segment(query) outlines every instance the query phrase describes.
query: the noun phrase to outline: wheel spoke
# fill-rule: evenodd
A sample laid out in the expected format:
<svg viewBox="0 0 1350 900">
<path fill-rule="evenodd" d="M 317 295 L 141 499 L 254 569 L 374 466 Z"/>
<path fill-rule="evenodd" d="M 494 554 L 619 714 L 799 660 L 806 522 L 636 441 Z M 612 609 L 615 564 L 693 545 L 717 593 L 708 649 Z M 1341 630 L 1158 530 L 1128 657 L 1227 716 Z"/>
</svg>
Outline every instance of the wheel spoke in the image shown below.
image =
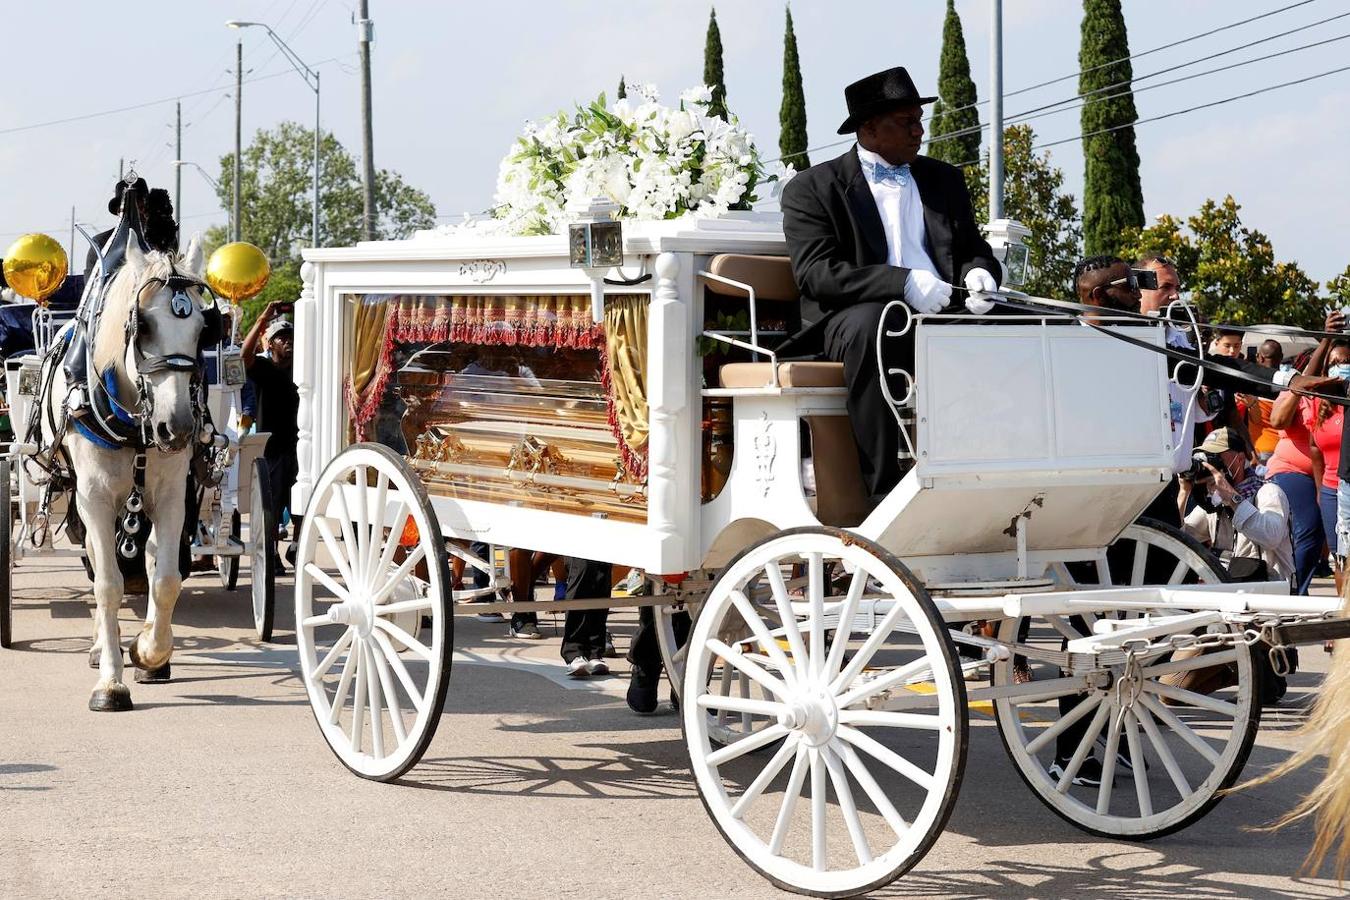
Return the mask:
<svg viewBox="0 0 1350 900">
<path fill-rule="evenodd" d="M 807 652 L 803 643 L 797 618 L 791 609 L 790 600 L 781 572 L 777 565 L 769 564 L 764 569 L 791 651 L 798 681 L 803 681 L 807 676 Z"/>
<path fill-rule="evenodd" d="M 824 669 L 825 661 L 824 590 L 823 558 L 821 553 L 815 552 L 807 554 L 807 593 L 811 624 L 809 650 L 810 669 L 818 676 Z M 818 767 L 821 771 L 820 779 L 823 787 L 824 773 L 823 765 Z"/>
<path fill-rule="evenodd" d="M 369 642 L 369 648 L 388 707 L 392 726 L 397 744 L 401 747 L 407 740 L 406 728 L 403 722 L 403 712 L 397 696 L 397 691 L 390 673 L 383 644 L 377 640 Z"/>
<path fill-rule="evenodd" d="M 897 836 L 903 837 L 909 826 L 908 822 L 900 815 L 852 747 L 842 742 L 833 742 L 833 746 L 854 778 L 863 789 L 878 812 L 890 826 Z"/>
<path fill-rule="evenodd" d="M 808 756 L 809 749 L 805 742 L 799 742 L 792 769 L 771 837 L 768 848 L 771 855 L 780 855 L 783 842 L 786 836 L 807 772 L 807 767 L 804 763 Z"/>
<path fill-rule="evenodd" d="M 407 519 L 407 506 L 405 502 L 399 501 L 395 515 L 392 520 L 393 524 L 384 539 L 378 561 L 373 571 L 376 577 L 382 576 L 389 568 L 400 544 L 404 524 Z"/>
<path fill-rule="evenodd" d="M 1117 762 L 1121 732 L 1121 716 L 1112 714 L 1110 716 L 1101 784 L 1099 785 L 1096 812 L 1100 815 L 1108 815 L 1112 793 Z M 1114 706 L 1105 704 L 1113 710 Z"/>
<path fill-rule="evenodd" d="M 341 481 L 332 485 L 339 510 L 338 522 L 343 538 L 343 547 L 347 573 L 351 576 L 349 582 L 353 587 L 362 584 L 362 574 L 358 566 L 360 562 L 359 546 L 353 530 L 352 518 L 349 511 L 345 495 L 346 481 Z"/>
<path fill-rule="evenodd" d="M 854 848 L 855 855 L 860 865 L 867 865 L 872 861 L 873 857 L 865 836 L 854 798 L 841 762 L 827 744 L 821 752 Z"/>
<path fill-rule="evenodd" d="M 382 570 L 376 568 L 375 564 L 385 546 L 385 518 L 388 483 L 388 476 L 382 471 L 378 471 L 377 476 L 375 503 L 369 511 L 370 525 L 366 549 L 365 565 L 368 579 L 373 583 Z"/>
<path fill-rule="evenodd" d="M 741 674 L 738 679 L 738 686 L 741 700 L 749 700 L 749 689 L 750 681 L 746 675 Z M 753 729 L 753 717 L 751 712 L 742 709 L 741 714 L 741 723 L 743 732 L 748 733 Z"/>
<path fill-rule="evenodd" d="M 747 753 L 769 744 L 787 735 L 790 731 L 782 725 L 774 724 L 760 731 L 731 743 L 708 755 L 706 762 L 711 766 L 720 766 Z"/>
<path fill-rule="evenodd" d="M 750 806 L 781 771 L 796 751 L 801 736 L 793 734 L 787 738 L 774 756 L 731 807 L 730 814 L 734 819 L 741 819 Z"/>
<path fill-rule="evenodd" d="M 321 517 L 315 517 L 315 525 L 327 550 L 343 579 L 349 585 L 357 584 L 355 578 L 349 567 L 343 547 L 334 533 L 328 519 Z"/>
<path fill-rule="evenodd" d="M 339 584 L 326 572 L 316 564 L 308 561 L 305 565 L 305 571 L 319 582 L 337 597 L 339 601 L 345 602 L 351 599 L 348 590 Z"/>
<path fill-rule="evenodd" d="M 428 596 L 386 604 L 380 604 L 373 609 L 376 616 L 392 616 L 407 613 L 431 610 L 434 606 L 433 600 Z"/>
<path fill-rule="evenodd" d="M 1214 667 L 1236 662 L 1238 654 L 1237 648 L 1230 648 L 1214 653 L 1207 653 L 1180 660 L 1175 660 L 1150 666 L 1144 667 L 1141 674 L 1146 679 L 1153 679 L 1164 675 Z"/>
<path fill-rule="evenodd" d="M 368 553 L 370 534 L 369 525 L 371 517 L 368 512 L 367 505 L 368 478 L 369 470 L 363 466 L 354 469 L 355 517 L 353 521 L 356 537 L 354 571 L 361 580 L 361 585 L 368 586 L 372 583 L 371 579 L 372 573 L 368 570 L 369 562 Z"/>
<path fill-rule="evenodd" d="M 1143 541 L 1136 541 L 1131 574 L 1129 584 L 1133 586 L 1142 586 L 1145 582 L 1146 567 L 1149 545 Z"/>
<path fill-rule="evenodd" d="M 425 547 L 419 544 L 415 551 L 410 553 L 395 572 L 378 590 L 373 592 L 372 601 L 377 606 L 383 603 L 397 586 L 401 582 L 412 572 L 414 568 L 426 555 Z"/>
<path fill-rule="evenodd" d="M 1145 694 L 1141 694 L 1138 700 L 1150 713 L 1164 723 L 1212 765 L 1218 765 L 1221 756 L 1205 739 L 1191 728 L 1162 703 Z"/>
<path fill-rule="evenodd" d="M 425 701 L 414 680 L 401 659 L 393 647 L 388 637 L 379 631 L 373 631 L 372 635 L 380 645 L 383 652 L 383 656 L 403 687 L 415 709 L 420 714 L 423 710 Z"/>
<path fill-rule="evenodd" d="M 377 760 L 384 757 L 381 691 L 378 676 L 375 667 L 373 654 L 367 641 L 362 647 L 362 651 L 365 655 L 365 667 L 368 671 L 366 680 L 368 691 L 369 709 L 371 721 L 372 749 L 372 754 Z"/>
<path fill-rule="evenodd" d="M 797 682 L 794 667 L 769 631 L 762 618 L 742 591 L 734 590 L 729 593 L 733 605 L 750 628 L 756 640 L 781 671 L 784 681 L 790 684 Z"/>
<path fill-rule="evenodd" d="M 316 665 L 311 674 L 311 681 L 318 683 L 328 671 L 341 653 L 353 640 L 355 633 L 354 628 L 349 627 L 338 639 L 322 660 Z"/>
<path fill-rule="evenodd" d="M 1073 640 L 1078 639 L 1084 636 L 1080 631 L 1072 626 L 1065 617 L 1053 614 L 1049 614 L 1044 617 L 1050 625 L 1063 637 L 1069 640 Z"/>
<path fill-rule="evenodd" d="M 904 614 L 904 607 L 900 602 L 896 601 L 844 670 L 831 684 L 831 691 L 837 694 L 854 681 L 893 630 L 898 621 Z"/>
<path fill-rule="evenodd" d="M 1094 695 L 1085 699 L 1051 725 L 1043 730 L 1025 746 L 1028 754 L 1035 755 L 1047 744 L 1058 737 L 1061 733 L 1071 725 L 1095 710 L 1103 701 L 1104 697 L 1100 695 Z"/>
<path fill-rule="evenodd" d="M 1146 691 L 1176 700 L 1182 703 L 1215 712 L 1230 718 L 1236 719 L 1240 710 L 1236 704 L 1214 698 L 1210 696 L 1154 681 L 1146 681 L 1143 686 Z"/>
<path fill-rule="evenodd" d="M 707 640 L 707 648 L 723 659 L 724 663 L 733 666 L 738 672 L 747 676 L 758 683 L 776 697 L 783 697 L 787 695 L 787 689 L 783 682 L 769 673 L 738 650 L 715 638 Z"/>
<path fill-rule="evenodd" d="M 1191 570 L 1187 560 L 1183 559 L 1177 563 L 1167 582 L 1168 585 L 1176 585 L 1181 584 L 1186 574 Z"/>
<path fill-rule="evenodd" d="M 866 571 L 859 566 L 853 574 L 846 597 L 838 609 L 838 622 L 824 670 L 827 678 L 833 679 L 839 674 L 846 648 L 852 637 L 854 620 L 857 609 L 866 587 L 867 578 Z"/>
<path fill-rule="evenodd" d="M 944 717 L 940 715 L 896 712 L 887 710 L 865 710 L 839 709 L 839 722 L 857 727 L 890 727 L 936 731 L 944 728 Z"/>
<path fill-rule="evenodd" d="M 906 682 L 930 666 L 928 659 L 924 656 L 892 670 L 881 676 L 871 679 L 840 697 L 836 702 L 841 710 L 864 702 L 880 693 Z"/>
<path fill-rule="evenodd" d="M 927 790 L 932 791 L 935 786 L 935 777 L 879 743 L 864 733 L 845 725 L 839 725 L 836 732 L 837 736 Z"/>
<path fill-rule="evenodd" d="M 1131 755 L 1133 778 L 1141 817 L 1151 816 L 1153 812 L 1151 793 L 1149 788 L 1145 762 L 1134 713 L 1127 710 L 1125 717 L 1126 736 Z"/>
<path fill-rule="evenodd" d="M 700 695 L 697 699 L 697 705 L 702 708 L 721 709 L 776 718 L 786 707 L 781 703 L 734 696 L 721 696 L 709 693 Z"/>
<path fill-rule="evenodd" d="M 1187 799 L 1192 795 L 1193 790 L 1169 747 L 1165 742 L 1152 716 L 1143 707 L 1136 707 L 1131 713 L 1143 727 L 1145 733 L 1182 799 Z"/>
<path fill-rule="evenodd" d="M 1102 703 L 1098 705 L 1097 712 L 1080 741 L 1068 765 L 1065 769 L 1056 787 L 1057 791 L 1062 794 L 1066 793 L 1077 775 L 1105 724 L 1110 708 L 1109 704 Z"/>
<path fill-rule="evenodd" d="M 372 622 L 377 629 L 382 629 L 392 637 L 396 639 L 412 652 L 427 662 L 431 662 L 433 658 L 432 649 L 422 644 L 406 631 L 395 624 L 381 617 L 375 617 Z"/>
<path fill-rule="evenodd" d="M 341 711 L 345 704 L 351 685 L 356 666 L 357 653 L 349 651 L 344 661 L 339 681 L 330 710 L 329 721 L 330 725 L 337 725 Z"/>
<path fill-rule="evenodd" d="M 368 691 L 366 687 L 366 681 L 369 675 L 364 656 L 364 648 L 358 643 L 354 653 L 356 660 L 356 684 L 353 699 L 353 715 L 350 734 L 352 750 L 358 754 L 362 752 L 362 741 L 365 713 L 365 702 Z"/>
<path fill-rule="evenodd" d="M 812 868 L 819 872 L 825 870 L 827 845 L 826 838 L 827 812 L 826 779 L 827 772 L 820 751 L 813 748 L 809 754 L 811 783 L 812 856 Z"/>
</svg>

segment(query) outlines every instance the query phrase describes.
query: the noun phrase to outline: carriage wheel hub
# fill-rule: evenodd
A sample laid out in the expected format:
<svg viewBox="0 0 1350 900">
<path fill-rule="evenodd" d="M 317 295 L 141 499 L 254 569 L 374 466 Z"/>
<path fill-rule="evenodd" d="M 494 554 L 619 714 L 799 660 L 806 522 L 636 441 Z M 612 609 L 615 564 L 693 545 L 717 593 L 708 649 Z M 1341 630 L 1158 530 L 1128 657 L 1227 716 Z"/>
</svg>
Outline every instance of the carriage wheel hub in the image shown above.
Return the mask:
<svg viewBox="0 0 1350 900">
<path fill-rule="evenodd" d="M 788 702 L 785 710 L 780 714 L 779 723 L 785 727 L 800 732 L 810 746 L 817 747 L 827 743 L 834 735 L 838 722 L 838 708 L 833 696 L 826 690 L 818 689 L 800 694 Z"/>
<path fill-rule="evenodd" d="M 352 599 L 331 606 L 328 615 L 333 622 L 353 626 L 361 637 L 368 637 L 373 627 L 373 611 L 370 604 L 356 599 Z"/>
</svg>

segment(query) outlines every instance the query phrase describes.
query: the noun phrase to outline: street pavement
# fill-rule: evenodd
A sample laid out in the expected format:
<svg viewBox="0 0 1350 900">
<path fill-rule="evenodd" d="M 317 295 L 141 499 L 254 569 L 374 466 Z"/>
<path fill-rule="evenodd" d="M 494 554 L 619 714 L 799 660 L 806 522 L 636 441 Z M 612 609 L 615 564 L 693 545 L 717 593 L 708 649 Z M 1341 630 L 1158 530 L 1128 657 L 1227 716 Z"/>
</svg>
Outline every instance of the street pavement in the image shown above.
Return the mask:
<svg viewBox="0 0 1350 900">
<path fill-rule="evenodd" d="M 263 646 L 253 635 L 246 565 L 237 592 L 226 592 L 210 572 L 188 580 L 175 619 L 174 682 L 133 686 L 134 712 L 96 715 L 85 708 L 97 673 L 87 668 L 91 596 L 78 560 L 29 557 L 15 568 L 15 648 L 0 654 L 0 897 L 425 897 L 748 898 L 784 896 L 738 859 L 706 817 L 691 779 L 676 715 L 632 716 L 623 700 L 628 665 L 618 658 L 611 679 L 569 683 L 557 655 L 561 617 L 540 622 L 550 639 L 532 644 L 509 640 L 502 625 L 458 618 L 449 704 L 426 758 L 397 785 L 361 781 L 341 766 L 321 740 L 296 673 L 289 577 L 279 579 L 278 642 Z M 877 896 L 941 898 L 1316 898 L 1346 895 L 1332 880 L 1299 877 L 1312 829 L 1302 824 L 1274 833 L 1253 830 L 1287 811 L 1315 780 L 1309 771 L 1229 797 L 1206 818 L 1180 833 L 1143 845 L 1105 840 L 1074 830 L 1034 799 L 1008 763 L 991 718 L 976 713 L 962 792 L 947 830 L 919 866 Z M 1266 713 L 1248 775 L 1284 759 L 1329 657 L 1311 647 L 1284 703 Z M 633 630 L 635 615 L 615 614 L 612 627 L 622 653 Z M 145 612 L 140 600 L 121 612 L 125 635 Z"/>
</svg>

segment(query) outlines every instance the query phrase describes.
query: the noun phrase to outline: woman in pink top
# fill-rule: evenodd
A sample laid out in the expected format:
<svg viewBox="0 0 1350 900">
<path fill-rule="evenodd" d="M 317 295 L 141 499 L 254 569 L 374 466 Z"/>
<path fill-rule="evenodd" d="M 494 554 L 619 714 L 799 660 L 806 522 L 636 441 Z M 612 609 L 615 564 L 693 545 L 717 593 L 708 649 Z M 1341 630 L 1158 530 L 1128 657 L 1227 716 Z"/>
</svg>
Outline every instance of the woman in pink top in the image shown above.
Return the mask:
<svg viewBox="0 0 1350 900">
<path fill-rule="evenodd" d="M 1337 524 L 1337 501 L 1338 473 L 1344 413 L 1344 407 L 1319 399 L 1302 398 L 1300 405 L 1306 424 L 1311 433 L 1314 475 L 1319 486 L 1319 501 L 1325 539 L 1333 560 L 1337 591 L 1341 589 L 1342 572 L 1339 562 Z M 1350 345 L 1336 344 L 1328 355 L 1328 372 L 1335 374 L 1334 367 L 1350 364 Z"/>
</svg>

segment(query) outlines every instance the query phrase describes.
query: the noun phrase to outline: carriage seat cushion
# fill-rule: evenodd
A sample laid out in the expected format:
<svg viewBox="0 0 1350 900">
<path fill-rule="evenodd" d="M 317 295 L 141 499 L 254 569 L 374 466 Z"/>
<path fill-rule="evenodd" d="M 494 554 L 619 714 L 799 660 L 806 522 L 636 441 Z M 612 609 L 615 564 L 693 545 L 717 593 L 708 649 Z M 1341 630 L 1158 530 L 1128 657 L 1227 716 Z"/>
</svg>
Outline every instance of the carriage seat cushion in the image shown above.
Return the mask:
<svg viewBox="0 0 1350 900">
<path fill-rule="evenodd" d="M 715 275 L 753 286 L 758 298 L 765 300 L 790 303 L 796 303 L 800 297 L 792 272 L 789 258 L 785 256 L 755 256 L 739 254 L 718 254 L 709 261 L 708 271 Z M 745 293 L 736 287 L 707 279 L 706 285 L 713 293 L 729 296 L 744 297 Z"/>
<path fill-rule="evenodd" d="M 785 388 L 843 388 L 845 384 L 843 364 L 832 362 L 801 361 L 778 363 L 779 384 Z M 720 368 L 720 381 L 723 388 L 764 388 L 771 382 L 771 363 L 729 363 Z"/>
</svg>

